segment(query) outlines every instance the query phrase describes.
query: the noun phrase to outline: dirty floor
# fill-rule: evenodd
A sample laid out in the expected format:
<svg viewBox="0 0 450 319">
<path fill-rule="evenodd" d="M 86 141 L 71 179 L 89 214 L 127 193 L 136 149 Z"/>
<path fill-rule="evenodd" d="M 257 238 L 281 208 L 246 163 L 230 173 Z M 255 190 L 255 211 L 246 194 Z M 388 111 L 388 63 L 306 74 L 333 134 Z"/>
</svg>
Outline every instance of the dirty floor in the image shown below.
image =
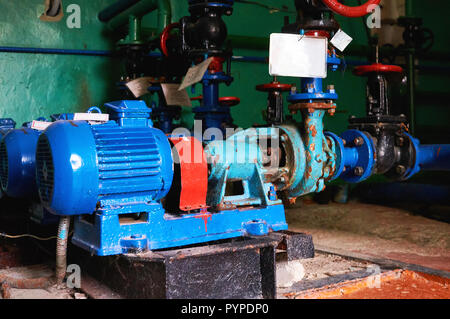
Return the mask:
<svg viewBox="0 0 450 319">
<path fill-rule="evenodd" d="M 351 202 L 347 204 L 331 203 L 327 205 L 322 205 L 306 201 L 300 201 L 296 206 L 287 210 L 287 218 L 290 230 L 312 234 L 316 248 L 331 249 L 400 261 L 406 263 L 419 265 L 430 268 L 446 271 L 450 271 L 450 224 L 415 215 L 405 210 L 383 206 Z"/>
</svg>

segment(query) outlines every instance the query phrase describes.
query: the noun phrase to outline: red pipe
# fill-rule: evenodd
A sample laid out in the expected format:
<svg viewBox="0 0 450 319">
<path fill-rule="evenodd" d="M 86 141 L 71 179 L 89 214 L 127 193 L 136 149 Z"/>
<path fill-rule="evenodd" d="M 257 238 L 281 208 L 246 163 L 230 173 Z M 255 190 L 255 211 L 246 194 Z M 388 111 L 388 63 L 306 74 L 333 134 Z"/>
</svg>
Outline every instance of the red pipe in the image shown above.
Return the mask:
<svg viewBox="0 0 450 319">
<path fill-rule="evenodd" d="M 360 6 L 354 7 L 347 6 L 340 3 L 336 0 L 322 0 L 326 6 L 327 5 L 334 12 L 346 17 L 360 17 L 364 16 L 369 13 L 370 13 L 369 6 L 374 5 L 378 5 L 382 1 L 380 0 L 370 0 L 365 3 L 365 4 Z"/>
</svg>

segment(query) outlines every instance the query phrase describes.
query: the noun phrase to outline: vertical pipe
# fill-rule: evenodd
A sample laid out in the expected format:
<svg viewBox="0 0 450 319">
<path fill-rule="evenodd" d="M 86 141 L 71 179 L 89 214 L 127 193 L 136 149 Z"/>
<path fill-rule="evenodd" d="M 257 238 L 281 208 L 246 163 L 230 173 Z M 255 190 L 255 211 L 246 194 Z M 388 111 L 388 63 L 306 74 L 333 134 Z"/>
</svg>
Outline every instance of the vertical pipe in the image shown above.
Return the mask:
<svg viewBox="0 0 450 319">
<path fill-rule="evenodd" d="M 415 81 L 416 83 L 415 76 L 415 59 L 414 48 L 409 48 L 408 51 L 407 56 L 408 78 L 408 92 L 410 120 L 410 127 L 409 131 L 413 136 L 415 133 Z"/>
<path fill-rule="evenodd" d="M 55 275 L 57 284 L 61 284 L 64 280 L 66 274 L 67 264 L 67 242 L 69 233 L 70 223 L 70 216 L 61 216 L 60 219 L 58 230 L 56 248 L 56 268 Z"/>
<path fill-rule="evenodd" d="M 209 82 L 211 83 L 204 83 L 203 86 L 203 106 L 206 107 L 216 107 L 218 106 L 219 94 L 219 87 L 218 83 L 213 83 Z"/>
<path fill-rule="evenodd" d="M 408 89 L 409 110 L 410 116 L 410 133 L 414 136 L 415 130 L 415 85 L 416 81 L 415 76 L 415 50 L 413 44 L 407 44 L 408 48 L 406 49 L 408 50 L 406 58 L 407 62 Z M 405 17 L 414 17 L 413 6 L 413 0 L 405 0 Z"/>
<path fill-rule="evenodd" d="M 158 18 L 157 23 L 158 33 L 162 33 L 162 32 L 171 22 L 172 15 L 171 14 L 172 10 L 171 9 L 171 5 L 170 0 L 158 0 Z"/>
</svg>

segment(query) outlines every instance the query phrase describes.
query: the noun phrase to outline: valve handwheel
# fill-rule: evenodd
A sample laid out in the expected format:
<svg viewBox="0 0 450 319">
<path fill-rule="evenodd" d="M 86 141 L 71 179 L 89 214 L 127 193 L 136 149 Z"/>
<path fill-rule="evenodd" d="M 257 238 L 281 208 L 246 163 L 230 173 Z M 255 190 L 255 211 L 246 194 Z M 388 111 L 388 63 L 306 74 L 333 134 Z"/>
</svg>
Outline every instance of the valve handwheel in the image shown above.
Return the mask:
<svg viewBox="0 0 450 319">
<path fill-rule="evenodd" d="M 394 65 L 386 65 L 378 63 L 374 63 L 376 64 L 357 66 L 359 67 L 355 67 L 354 72 L 355 75 L 362 76 L 373 73 L 402 73 L 403 71 L 402 67 Z"/>
<path fill-rule="evenodd" d="M 292 86 L 289 84 L 284 84 L 277 82 L 272 82 L 270 83 L 258 85 L 256 86 L 256 90 L 265 92 L 278 91 L 283 92 L 290 91 Z"/>
<path fill-rule="evenodd" d="M 237 97 L 222 97 L 220 98 L 219 99 L 219 105 L 225 107 L 232 107 L 237 105 L 240 103 L 240 99 Z M 198 97 L 193 97 L 189 99 L 192 101 L 199 101 L 203 100 L 203 96 L 196 96 Z"/>
<path fill-rule="evenodd" d="M 375 5 L 379 5 L 381 1 L 382 0 L 370 0 L 368 1 L 363 5 L 352 7 L 341 4 L 339 1 L 335 0 L 322 0 L 326 6 L 327 6 L 334 12 L 343 16 L 348 17 L 361 17 L 366 15 L 371 12 L 370 11 L 370 6 Z"/>
<path fill-rule="evenodd" d="M 220 98 L 219 99 L 219 105 L 225 107 L 232 107 L 237 105 L 240 103 L 240 99 L 237 97 L 222 97 Z"/>
<path fill-rule="evenodd" d="M 163 31 L 160 37 L 160 44 L 162 53 L 166 56 L 170 55 L 169 54 L 166 43 L 169 37 L 172 30 L 180 27 L 180 23 L 176 22 L 176 23 L 169 24 Z"/>
<path fill-rule="evenodd" d="M 199 101 L 203 100 L 203 96 L 201 95 L 196 97 L 191 97 L 190 100 L 193 101 Z"/>
</svg>

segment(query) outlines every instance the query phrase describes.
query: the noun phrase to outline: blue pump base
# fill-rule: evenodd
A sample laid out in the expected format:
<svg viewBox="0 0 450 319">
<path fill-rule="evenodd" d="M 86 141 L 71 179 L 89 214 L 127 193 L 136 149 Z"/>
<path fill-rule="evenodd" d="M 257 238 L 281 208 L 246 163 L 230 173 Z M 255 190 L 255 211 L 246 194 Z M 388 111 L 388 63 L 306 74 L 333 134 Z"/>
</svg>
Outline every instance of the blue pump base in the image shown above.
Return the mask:
<svg viewBox="0 0 450 319">
<path fill-rule="evenodd" d="M 96 255 L 102 256 L 161 249 L 176 247 L 244 236 L 266 235 L 271 231 L 287 230 L 288 226 L 286 222 L 284 208 L 282 204 L 264 207 L 239 209 L 222 211 L 215 213 L 204 212 L 189 214 L 167 214 L 159 203 L 134 205 L 133 210 L 143 212 L 138 220 L 123 214 L 118 214 L 119 209 L 99 210 L 94 214 L 93 223 L 84 216 L 75 216 L 73 241 L 74 244 Z"/>
</svg>

